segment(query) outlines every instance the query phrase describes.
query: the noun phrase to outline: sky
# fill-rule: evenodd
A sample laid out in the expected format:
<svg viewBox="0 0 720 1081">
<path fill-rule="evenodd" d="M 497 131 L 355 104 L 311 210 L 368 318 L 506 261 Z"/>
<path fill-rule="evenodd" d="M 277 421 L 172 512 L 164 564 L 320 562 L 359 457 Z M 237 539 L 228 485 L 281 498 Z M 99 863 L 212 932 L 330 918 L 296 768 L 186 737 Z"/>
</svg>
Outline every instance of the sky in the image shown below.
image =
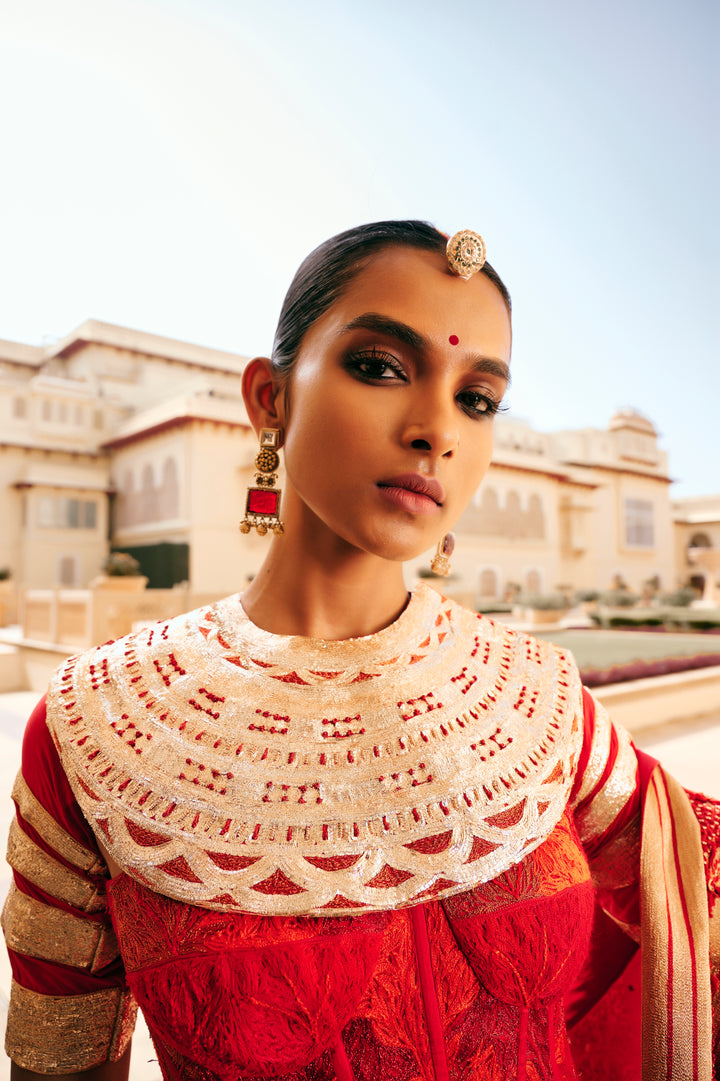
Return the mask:
<svg viewBox="0 0 720 1081">
<path fill-rule="evenodd" d="M 471 227 L 485 237 L 489 256 L 513 295 L 514 344 L 511 413 L 541 430 L 605 426 L 618 408 L 634 407 L 653 420 L 669 458 L 673 497 L 720 492 L 716 434 L 720 410 L 720 225 L 719 6 L 710 0 L 444 0 L 305 0 L 0 0 L 0 338 L 36 344 L 52 342 L 90 317 L 246 355 L 268 354 L 283 295 L 300 260 L 326 237 L 363 221 L 417 216 L 448 232 Z"/>
</svg>

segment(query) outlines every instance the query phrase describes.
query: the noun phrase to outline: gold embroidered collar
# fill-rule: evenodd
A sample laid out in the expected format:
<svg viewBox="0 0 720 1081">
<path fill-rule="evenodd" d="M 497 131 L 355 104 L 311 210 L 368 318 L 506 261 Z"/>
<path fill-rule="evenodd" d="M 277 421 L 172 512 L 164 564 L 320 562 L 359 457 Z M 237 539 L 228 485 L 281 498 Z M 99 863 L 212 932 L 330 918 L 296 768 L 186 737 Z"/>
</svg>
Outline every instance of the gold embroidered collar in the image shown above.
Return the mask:
<svg viewBox="0 0 720 1081">
<path fill-rule="evenodd" d="M 101 843 L 126 872 L 158 892 L 203 907 L 276 915 L 337 915 L 403 906 L 464 891 L 499 874 L 543 842 L 557 823 L 566 804 L 582 738 L 581 686 L 573 660 L 560 650 L 477 616 L 422 584 L 394 624 L 373 635 L 341 642 L 272 635 L 251 624 L 237 595 L 70 659 L 54 678 L 48 700 L 48 716 L 70 784 Z"/>
</svg>

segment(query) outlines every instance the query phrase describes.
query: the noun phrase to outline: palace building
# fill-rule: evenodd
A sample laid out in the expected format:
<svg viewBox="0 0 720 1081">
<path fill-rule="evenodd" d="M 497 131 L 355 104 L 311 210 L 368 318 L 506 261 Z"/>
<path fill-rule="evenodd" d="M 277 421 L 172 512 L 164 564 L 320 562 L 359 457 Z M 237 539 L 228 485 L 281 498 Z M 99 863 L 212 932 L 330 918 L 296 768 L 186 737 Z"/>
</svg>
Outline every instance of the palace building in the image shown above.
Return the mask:
<svg viewBox="0 0 720 1081">
<path fill-rule="evenodd" d="M 18 586 L 37 589 L 85 587 L 98 575 L 109 550 L 127 551 L 138 559 L 151 588 L 168 588 L 185 581 L 194 595 L 223 594 L 242 588 L 259 566 L 268 540 L 237 533 L 257 447 L 241 398 L 241 375 L 248 358 L 90 319 L 57 343 L 43 348 L 0 340 L 0 568 L 7 567 Z M 607 589 L 618 579 L 637 591 L 651 577 L 670 590 L 693 572 L 677 564 L 667 460 L 652 423 L 635 411 L 618 411 L 605 430 L 587 429 L 542 433 L 520 419 L 497 418 L 495 462 L 456 529 L 453 590 L 471 601 L 497 600 L 510 592 L 541 593 L 558 589 Z M 409 565 L 409 577 L 427 572 L 431 552 Z"/>
</svg>

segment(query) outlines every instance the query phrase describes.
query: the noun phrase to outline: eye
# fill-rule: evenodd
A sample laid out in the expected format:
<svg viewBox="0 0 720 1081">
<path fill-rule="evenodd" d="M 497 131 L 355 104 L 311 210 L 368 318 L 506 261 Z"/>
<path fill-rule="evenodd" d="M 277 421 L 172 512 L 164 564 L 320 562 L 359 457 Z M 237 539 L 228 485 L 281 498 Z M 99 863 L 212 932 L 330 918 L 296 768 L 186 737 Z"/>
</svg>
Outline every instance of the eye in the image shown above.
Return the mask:
<svg viewBox="0 0 720 1081">
<path fill-rule="evenodd" d="M 370 349 L 351 353 L 345 359 L 345 366 L 351 373 L 364 380 L 378 382 L 407 381 L 407 377 L 402 365 L 393 355 L 383 350 L 374 347 Z"/>
<path fill-rule="evenodd" d="M 506 408 L 489 393 L 476 390 L 470 388 L 463 391 L 458 395 L 457 399 L 466 413 L 470 416 L 478 418 L 493 416 Z"/>
</svg>

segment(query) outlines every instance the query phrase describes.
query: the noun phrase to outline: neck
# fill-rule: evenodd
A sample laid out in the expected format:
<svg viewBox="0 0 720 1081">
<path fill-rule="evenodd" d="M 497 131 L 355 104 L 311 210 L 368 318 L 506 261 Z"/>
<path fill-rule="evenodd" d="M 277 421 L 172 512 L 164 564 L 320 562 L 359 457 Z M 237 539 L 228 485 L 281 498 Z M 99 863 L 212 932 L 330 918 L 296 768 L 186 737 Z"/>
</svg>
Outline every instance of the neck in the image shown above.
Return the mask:
<svg viewBox="0 0 720 1081">
<path fill-rule="evenodd" d="M 243 595 L 243 606 L 250 619 L 258 626 L 272 633 L 338 640 L 369 635 L 386 627 L 398 617 L 407 604 L 407 589 L 403 580 L 402 565 L 355 550 L 343 552 L 301 551 L 284 536 L 272 540 L 269 552 L 259 572 Z"/>
</svg>

